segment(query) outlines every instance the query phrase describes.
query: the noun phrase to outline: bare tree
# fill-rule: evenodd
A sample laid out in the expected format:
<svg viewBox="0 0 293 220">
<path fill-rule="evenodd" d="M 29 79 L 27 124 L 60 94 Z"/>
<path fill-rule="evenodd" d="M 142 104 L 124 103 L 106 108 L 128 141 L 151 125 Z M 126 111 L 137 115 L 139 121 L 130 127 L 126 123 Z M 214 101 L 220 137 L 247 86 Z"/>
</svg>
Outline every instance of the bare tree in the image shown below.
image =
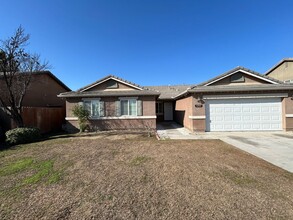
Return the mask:
<svg viewBox="0 0 293 220">
<path fill-rule="evenodd" d="M 40 55 L 30 53 L 25 50 L 29 40 L 29 35 L 25 33 L 24 29 L 20 26 L 15 32 L 13 36 L 5 40 L 1 40 L 0 51 L 0 107 L 5 108 L 18 127 L 24 127 L 23 120 L 21 115 L 22 109 L 23 100 L 27 90 L 30 84 L 33 73 L 44 70 L 48 68 L 48 62 L 40 63 Z"/>
</svg>

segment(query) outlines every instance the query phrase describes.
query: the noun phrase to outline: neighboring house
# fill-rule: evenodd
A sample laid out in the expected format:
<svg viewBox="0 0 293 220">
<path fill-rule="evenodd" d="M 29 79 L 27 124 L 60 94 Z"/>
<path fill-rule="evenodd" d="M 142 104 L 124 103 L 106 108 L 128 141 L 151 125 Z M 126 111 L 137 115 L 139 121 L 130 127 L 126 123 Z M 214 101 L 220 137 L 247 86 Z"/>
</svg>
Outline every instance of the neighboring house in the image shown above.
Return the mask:
<svg viewBox="0 0 293 220">
<path fill-rule="evenodd" d="M 174 115 L 175 103 L 176 105 L 174 98 L 175 97 L 186 90 L 192 86 L 190 85 L 170 85 L 166 86 L 146 86 L 144 87 L 153 90 L 158 91 L 160 94 L 156 102 L 156 112 L 157 120 L 158 122 L 165 121 L 173 121 L 174 119 Z"/>
<path fill-rule="evenodd" d="M 23 106 L 26 107 L 65 107 L 65 101 L 57 97 L 58 94 L 65 92 L 71 91 L 67 86 L 54 75 L 49 71 L 40 71 L 32 73 L 31 77 L 31 81 L 28 87 L 23 100 Z M 3 82 L 2 82 L 0 78 L 0 86 L 4 86 Z"/>
<path fill-rule="evenodd" d="M 49 71 L 41 71 L 39 72 L 34 72 L 31 77 L 31 81 L 29 86 L 24 97 L 23 104 L 23 118 L 25 126 L 32 126 L 39 127 L 42 132 L 48 132 L 62 129 L 62 124 L 64 120 L 65 114 L 65 100 L 57 97 L 58 94 L 65 92 L 71 91 L 67 86 L 54 75 Z M 11 121 L 5 110 L 0 106 L 0 121 L 6 131 L 11 128 L 15 126 Z M 1 85 L 1 79 L 0 81 L 0 87 Z"/>
<path fill-rule="evenodd" d="M 293 58 L 287 58 L 282 60 L 277 64 L 265 73 L 266 76 L 272 77 L 286 83 L 293 83 Z"/>
<path fill-rule="evenodd" d="M 31 82 L 25 95 L 23 102 L 23 106 L 28 107 L 65 107 L 65 100 L 61 99 L 56 96 L 60 94 L 61 93 L 71 91 L 71 89 L 69 88 L 61 81 L 54 75 L 49 71 L 43 71 L 35 73 L 32 76 Z"/>
<path fill-rule="evenodd" d="M 78 129 L 78 118 L 73 115 L 72 109 L 75 105 L 82 104 L 90 111 L 90 117 L 89 121 L 91 130 L 131 129 L 156 129 L 156 118 L 155 103 L 160 93 L 156 91 L 150 90 L 112 75 L 110 75 L 97 81 L 74 92 L 61 93 L 58 97 L 65 98 L 66 100 L 66 127 L 68 131 L 73 131 Z"/>
<path fill-rule="evenodd" d="M 281 130 L 293 130 L 293 103 L 292 98 L 293 84 L 287 84 L 267 76 L 262 75 L 251 70 L 242 67 L 238 67 L 210 80 L 188 89 L 184 92 L 174 98 L 176 101 L 175 114 L 179 112 L 181 116 L 180 118 L 175 118 L 176 121 L 192 131 L 258 131 Z"/>
</svg>

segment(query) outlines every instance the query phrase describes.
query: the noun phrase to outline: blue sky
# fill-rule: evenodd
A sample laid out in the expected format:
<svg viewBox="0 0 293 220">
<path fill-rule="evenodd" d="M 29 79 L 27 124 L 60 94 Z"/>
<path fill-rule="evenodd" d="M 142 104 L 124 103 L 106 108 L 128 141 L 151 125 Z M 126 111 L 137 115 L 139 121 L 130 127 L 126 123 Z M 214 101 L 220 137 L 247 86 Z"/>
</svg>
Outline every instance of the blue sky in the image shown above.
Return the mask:
<svg viewBox="0 0 293 220">
<path fill-rule="evenodd" d="M 32 52 L 40 53 L 42 58 L 48 60 L 52 66 L 51 71 L 74 91 L 107 75 L 112 74 L 141 85 L 196 84 L 221 74 L 237 66 L 243 66 L 259 72 L 263 73 L 282 59 L 288 57 L 293 57 L 293 0 L 196 0 L 188 1 L 180 0 L 176 1 L 144 0 L 69 0 L 0 0 L 1 6 L 1 18 L 0 39 L 4 39 L 12 35 L 18 26 L 22 25 L 31 36 L 30 43 L 28 49 Z"/>
</svg>

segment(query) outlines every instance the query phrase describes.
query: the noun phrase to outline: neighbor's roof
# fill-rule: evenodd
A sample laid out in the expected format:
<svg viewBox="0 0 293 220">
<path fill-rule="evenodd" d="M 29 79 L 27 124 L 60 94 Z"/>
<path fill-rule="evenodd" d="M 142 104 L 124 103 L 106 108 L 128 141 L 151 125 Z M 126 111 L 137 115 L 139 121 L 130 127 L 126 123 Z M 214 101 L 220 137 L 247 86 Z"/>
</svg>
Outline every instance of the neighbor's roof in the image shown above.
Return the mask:
<svg viewBox="0 0 293 220">
<path fill-rule="evenodd" d="M 145 88 L 156 91 L 160 93 L 160 95 L 158 99 L 172 99 L 178 95 L 179 94 L 187 90 L 187 89 L 192 87 L 192 85 L 170 85 L 168 86 L 144 86 L 144 88 Z"/>
<path fill-rule="evenodd" d="M 72 90 L 67 86 L 59 79 L 53 74 L 49 71 L 39 71 L 41 72 L 36 72 L 36 74 L 45 74 L 51 77 L 52 78 L 63 87 L 67 90 L 70 91 Z"/>
<path fill-rule="evenodd" d="M 65 90 L 70 91 L 72 90 L 67 86 L 59 79 L 53 74 L 49 71 L 47 70 L 43 70 L 45 71 L 38 71 L 32 72 L 32 79 L 34 76 L 43 75 L 48 75 L 50 77 L 65 89 Z M 0 75 L 0 77 L 3 76 L 3 72 L 1 72 Z M 24 73 L 30 73 L 28 72 L 21 72 Z"/>
<path fill-rule="evenodd" d="M 283 59 L 270 69 L 263 75 L 268 75 L 269 74 L 274 70 L 284 63 L 285 62 L 293 62 L 293 58 L 285 58 Z"/>
<path fill-rule="evenodd" d="M 254 71 L 243 67 L 239 66 L 235 68 L 218 76 L 211 79 L 200 84 L 196 85 L 197 86 L 206 86 L 213 83 L 214 82 L 218 81 L 227 77 L 239 71 L 253 75 L 265 81 L 266 81 L 270 82 L 274 84 L 278 84 L 282 83 L 282 82 L 273 78 L 266 76 Z"/>
<path fill-rule="evenodd" d="M 151 95 L 158 96 L 160 95 L 160 93 L 155 91 L 149 90 L 127 90 L 123 91 L 123 90 L 116 91 L 112 90 L 114 91 L 98 91 L 80 92 L 81 91 L 73 92 L 67 92 L 59 94 L 58 97 L 96 97 L 123 96 L 147 96 Z"/>
<path fill-rule="evenodd" d="M 101 79 L 96 81 L 96 82 L 90 84 L 77 90 L 78 91 L 85 91 L 104 82 L 108 80 L 113 79 L 117 81 L 127 85 L 134 88 L 141 90 L 143 89 L 142 87 L 134 83 L 123 79 L 113 75 L 109 75 Z"/>
</svg>

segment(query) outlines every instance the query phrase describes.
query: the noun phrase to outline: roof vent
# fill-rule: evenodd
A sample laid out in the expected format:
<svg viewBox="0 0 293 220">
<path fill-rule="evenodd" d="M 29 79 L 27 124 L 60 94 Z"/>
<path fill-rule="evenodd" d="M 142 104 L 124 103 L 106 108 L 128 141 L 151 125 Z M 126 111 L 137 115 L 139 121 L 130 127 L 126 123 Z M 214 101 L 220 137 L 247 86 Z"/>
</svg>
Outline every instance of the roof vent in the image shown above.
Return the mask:
<svg viewBox="0 0 293 220">
<path fill-rule="evenodd" d="M 293 79 L 289 79 L 291 80 L 286 80 L 283 82 L 289 84 L 293 83 Z"/>
</svg>

